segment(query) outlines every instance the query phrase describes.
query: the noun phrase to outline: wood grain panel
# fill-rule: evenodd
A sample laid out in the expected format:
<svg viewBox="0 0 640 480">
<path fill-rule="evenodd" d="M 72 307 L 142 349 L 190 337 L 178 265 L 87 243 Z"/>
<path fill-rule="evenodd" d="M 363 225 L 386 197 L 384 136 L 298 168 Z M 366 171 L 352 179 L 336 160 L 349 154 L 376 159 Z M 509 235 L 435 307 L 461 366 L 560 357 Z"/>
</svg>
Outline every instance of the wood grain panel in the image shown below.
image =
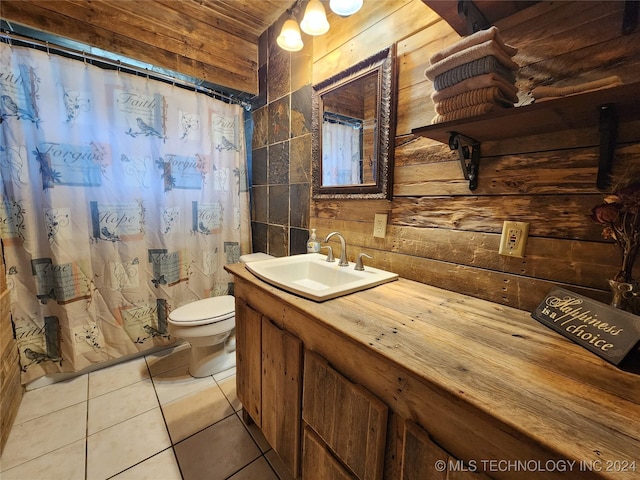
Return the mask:
<svg viewBox="0 0 640 480">
<path fill-rule="evenodd" d="M 425 71 L 429 64 L 429 58 L 437 52 L 461 39 L 459 35 L 453 31 L 449 25 L 443 20 L 438 20 L 436 22 L 408 37 L 398 41 L 397 49 L 399 72 L 399 89 L 410 87 L 426 80 Z"/>
<path fill-rule="evenodd" d="M 236 318 L 242 320 L 236 322 L 236 342 L 237 346 L 236 363 L 237 374 L 236 379 L 236 385 L 237 395 L 245 410 L 259 427 L 262 423 L 261 407 L 262 387 L 261 359 L 262 338 L 261 333 L 262 321 L 261 314 L 250 307 L 243 301 L 236 299 Z"/>
<path fill-rule="evenodd" d="M 530 237 L 527 242 L 526 257 L 522 259 L 497 255 L 501 234 L 456 231 L 454 236 L 450 230 L 435 228 L 399 227 L 391 225 L 387 227 L 387 237 L 383 239 L 371 237 L 371 225 L 367 223 L 341 221 L 337 226 L 334 221 L 324 220 L 317 224 L 320 233 L 328 232 L 330 228 L 337 228 L 343 233 L 349 242 L 348 255 L 353 262 L 359 252 L 366 252 L 374 257 L 366 263 L 372 266 L 396 272 L 402 276 L 411 275 L 414 280 L 420 281 L 420 268 L 425 268 L 422 278 L 429 278 L 432 268 L 427 264 L 418 265 L 419 259 L 423 258 L 479 269 L 476 276 L 482 278 L 482 270 L 496 270 L 506 274 L 521 275 L 527 278 L 545 280 L 562 284 L 570 284 L 578 278 L 581 284 L 590 289 L 598 289 L 608 292 L 607 280 L 617 273 L 617 267 L 610 263 L 618 254 L 617 246 L 609 242 L 589 242 L 541 237 Z M 640 277 L 640 265 L 635 265 L 634 272 Z M 433 280 L 426 283 L 435 284 Z"/>
<path fill-rule="evenodd" d="M 303 457 L 302 478 L 318 480 L 357 480 L 357 477 L 346 470 L 332 455 L 330 451 L 318 436 L 309 427 L 305 427 L 303 435 Z"/>
<path fill-rule="evenodd" d="M 300 466 L 301 407 L 302 391 L 302 345 L 301 341 L 289 333 L 278 328 L 267 318 L 263 316 L 262 325 L 262 401 L 261 405 L 262 415 L 261 429 L 265 437 L 292 474 L 297 477 Z"/>
<path fill-rule="evenodd" d="M 159 46 L 168 51 L 204 64 L 226 64 L 229 71 L 237 75 L 247 76 L 247 72 L 257 70 L 257 44 L 241 37 L 229 41 L 229 34 L 219 29 L 213 28 L 202 20 L 202 11 L 199 17 L 189 17 L 182 12 L 180 6 L 189 2 L 172 3 L 174 8 L 152 8 L 148 9 L 132 8 L 131 3 L 108 0 L 93 1 L 89 3 L 81 0 L 46 0 L 44 6 L 85 24 L 89 23 L 93 26 L 108 29 L 120 35 L 133 38 L 150 45 Z"/>
<path fill-rule="evenodd" d="M 4 261 L 4 252 L 2 242 L 0 241 L 0 368 L 0 454 L 2 453 L 18 411 L 25 390 L 21 384 L 21 370 L 17 343 L 14 337 L 10 307 L 10 293 L 6 281 L 6 267 Z"/>
<path fill-rule="evenodd" d="M 483 158 L 478 188 L 472 193 L 475 195 L 506 195 L 529 194 L 535 195 L 562 194 L 600 194 L 596 186 L 599 157 L 599 147 L 574 148 L 568 156 L 566 150 L 559 151 L 504 155 L 496 157 Z M 457 152 L 449 152 L 451 161 L 445 162 L 446 157 L 442 157 L 440 162 L 398 165 L 394 168 L 394 196 L 463 195 L 469 195 L 468 182 L 464 179 Z M 615 152 L 616 161 L 612 173 L 619 174 L 634 163 L 640 154 L 640 144 L 620 145 Z M 401 147 L 395 151 L 402 151 Z"/>
<path fill-rule="evenodd" d="M 148 2 L 124 2 L 116 1 L 78 2 L 69 0 L 39 1 L 4 0 L 0 5 L 0 9 L 3 19 L 84 43 L 114 53 L 239 91 L 257 94 L 257 42 L 253 43 L 243 36 L 234 37 L 201 21 L 202 14 L 198 17 L 190 17 L 179 10 L 179 4 L 191 7 L 192 2 L 172 2 L 172 8 L 158 3 L 148 12 L 141 7 Z"/>
<path fill-rule="evenodd" d="M 405 421 L 404 426 L 404 445 L 402 461 L 402 471 L 401 476 L 402 480 L 421 480 L 425 478 L 436 480 L 491 480 L 487 476 L 479 472 L 482 465 L 475 458 L 473 464 L 467 464 L 451 456 L 432 441 L 427 432 L 412 421 Z"/>
<path fill-rule="evenodd" d="M 509 204 L 495 196 L 444 196 L 398 197 L 393 200 L 388 222 L 398 226 L 430 228 L 442 228 L 453 230 L 484 232 L 501 232 L 503 221 L 507 220 L 531 222 L 529 236 L 547 236 L 553 238 L 576 239 L 595 241 L 601 240 L 601 228 L 587 218 L 593 207 L 601 202 L 602 195 L 548 195 L 544 196 L 518 195 L 509 196 Z M 372 221 L 374 213 L 386 208 L 361 201 L 339 204 L 330 204 L 315 201 L 312 205 L 312 216 L 323 218 L 337 218 L 354 221 Z"/>
<path fill-rule="evenodd" d="M 382 478 L 387 424 L 387 406 L 361 386 L 353 384 L 329 366 L 327 360 L 306 349 L 304 364 L 303 419 L 324 441 L 342 462 L 346 465 L 362 480 L 378 480 Z"/>
<path fill-rule="evenodd" d="M 353 31 L 349 32 L 349 38 L 339 37 L 343 43 L 320 58 L 315 51 L 316 44 L 314 40 L 314 58 L 312 83 L 316 84 L 382 50 L 398 40 L 398 32 L 414 32 L 437 21 L 439 17 L 430 9 L 419 0 L 413 0 L 395 11 L 392 5 L 386 5 L 387 2 L 381 2 L 381 7 L 388 8 L 387 15 L 375 24 L 375 28 L 366 28 L 355 36 Z M 321 40 L 326 41 L 333 37 L 328 37 Z"/>
<path fill-rule="evenodd" d="M 421 425 L 439 446 L 458 459 L 524 459 L 531 460 L 632 458 L 640 440 L 637 422 L 631 420 L 640 415 L 639 390 L 636 375 L 616 368 L 532 319 L 529 313 L 434 288 L 404 279 L 328 302 L 318 303 L 302 299 L 261 282 L 240 266 L 226 266 L 234 275 L 239 296 L 260 304 L 264 314 L 282 319 L 282 326 L 302 340 L 306 347 L 331 360 L 333 365 L 355 382 L 364 385 L 398 414 Z M 549 479 L 603 478 L 602 472 L 546 472 Z M 492 477 L 510 479 L 513 472 L 491 472 Z M 615 473 L 607 478 L 635 478 L 631 475 Z M 539 479 L 538 471 L 522 478 Z"/>
<path fill-rule="evenodd" d="M 383 2 L 371 2 L 354 15 L 347 17 L 340 17 L 327 8 L 327 18 L 330 24 L 330 29 L 329 34 L 313 38 L 313 61 L 315 62 L 321 59 L 350 41 L 362 31 L 372 28 L 376 29 L 378 24 L 386 17 L 394 12 L 415 1 L 416 0 L 386 0 Z M 425 7 L 424 11 L 429 10 Z"/>
<path fill-rule="evenodd" d="M 405 422 L 403 457 L 402 462 L 402 472 L 401 476 L 402 480 L 420 480 L 426 477 L 435 480 L 447 480 L 447 471 L 446 467 L 449 457 L 447 453 L 432 442 L 427 433 L 411 421 Z M 445 468 L 436 468 L 436 465 L 445 465 Z"/>
</svg>

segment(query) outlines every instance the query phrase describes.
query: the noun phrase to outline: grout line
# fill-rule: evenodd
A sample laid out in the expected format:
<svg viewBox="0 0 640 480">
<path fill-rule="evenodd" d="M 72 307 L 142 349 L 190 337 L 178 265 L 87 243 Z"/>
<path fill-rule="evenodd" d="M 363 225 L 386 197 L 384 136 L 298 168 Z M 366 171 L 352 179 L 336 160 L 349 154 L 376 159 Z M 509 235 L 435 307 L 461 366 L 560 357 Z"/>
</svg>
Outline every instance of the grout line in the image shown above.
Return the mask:
<svg viewBox="0 0 640 480">
<path fill-rule="evenodd" d="M 175 445 L 171 436 L 167 422 L 157 390 L 149 364 L 147 360 L 147 356 L 144 356 L 145 362 L 150 378 L 162 417 L 168 437 L 170 441 L 171 446 L 170 447 L 174 456 L 174 458 L 179 470 L 181 478 L 184 479 L 184 475 L 177 454 L 175 450 Z"/>
<path fill-rule="evenodd" d="M 85 480 L 87 479 L 88 475 L 88 433 L 89 411 L 89 400 L 90 390 L 89 375 L 88 373 L 84 375 L 86 375 L 87 379 L 86 390 L 86 411 L 85 434 L 85 445 L 84 468 L 84 476 Z"/>
</svg>

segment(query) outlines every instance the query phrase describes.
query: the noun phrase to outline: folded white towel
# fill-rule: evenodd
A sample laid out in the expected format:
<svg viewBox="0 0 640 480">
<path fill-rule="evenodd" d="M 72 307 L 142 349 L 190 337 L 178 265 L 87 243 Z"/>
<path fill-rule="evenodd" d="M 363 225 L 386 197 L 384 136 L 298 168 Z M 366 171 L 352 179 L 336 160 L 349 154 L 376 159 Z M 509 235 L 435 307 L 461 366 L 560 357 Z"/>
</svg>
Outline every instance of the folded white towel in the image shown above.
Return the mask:
<svg viewBox="0 0 640 480">
<path fill-rule="evenodd" d="M 517 48 L 505 43 L 497 27 L 492 26 L 488 29 L 478 31 L 462 39 L 456 43 L 448 47 L 433 55 L 430 59 L 430 64 L 432 65 L 455 53 L 466 49 L 474 45 L 477 45 L 493 39 L 508 55 L 512 57 L 516 55 L 518 51 Z"/>
<path fill-rule="evenodd" d="M 459 66 L 487 56 L 493 56 L 505 67 L 510 70 L 517 71 L 519 68 L 518 64 L 514 62 L 509 54 L 504 51 L 496 41 L 492 39 L 457 52 L 438 62 L 432 65 L 425 70 L 425 75 L 432 81 L 440 74 Z"/>
<path fill-rule="evenodd" d="M 618 76 L 611 76 L 597 80 L 563 87 L 543 86 L 539 86 L 534 88 L 531 93 L 535 100 L 556 98 L 608 88 L 624 84 Z"/>
</svg>

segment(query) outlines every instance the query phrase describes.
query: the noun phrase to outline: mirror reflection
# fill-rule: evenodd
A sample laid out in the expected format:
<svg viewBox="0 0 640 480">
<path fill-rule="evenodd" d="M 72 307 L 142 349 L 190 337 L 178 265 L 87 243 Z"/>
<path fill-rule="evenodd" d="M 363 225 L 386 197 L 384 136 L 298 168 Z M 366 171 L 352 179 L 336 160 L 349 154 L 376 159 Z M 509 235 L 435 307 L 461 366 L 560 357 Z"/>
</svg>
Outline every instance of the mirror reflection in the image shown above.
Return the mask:
<svg viewBox="0 0 640 480">
<path fill-rule="evenodd" d="M 394 123 L 395 115 L 395 49 L 390 47 L 323 82 L 314 86 L 313 99 L 312 143 L 312 192 L 314 198 L 387 198 L 391 197 L 392 143 L 395 133 Z"/>
<path fill-rule="evenodd" d="M 323 99 L 322 138 L 322 186 L 376 184 L 377 166 L 373 161 L 376 155 L 375 137 L 378 112 L 377 82 L 378 78 L 377 72 L 372 72 L 324 95 Z"/>
</svg>

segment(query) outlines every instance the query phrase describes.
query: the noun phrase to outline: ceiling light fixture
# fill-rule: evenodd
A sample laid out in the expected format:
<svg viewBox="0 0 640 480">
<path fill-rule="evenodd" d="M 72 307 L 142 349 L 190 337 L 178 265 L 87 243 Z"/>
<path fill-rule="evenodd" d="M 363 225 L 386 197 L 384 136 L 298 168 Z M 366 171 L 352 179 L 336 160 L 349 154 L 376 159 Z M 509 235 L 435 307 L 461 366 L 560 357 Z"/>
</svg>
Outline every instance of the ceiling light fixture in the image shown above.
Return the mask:
<svg viewBox="0 0 640 480">
<path fill-rule="evenodd" d="M 363 0 L 330 0 L 330 9 L 335 13 L 340 16 L 346 17 L 351 15 L 359 11 L 363 4 Z"/>
<path fill-rule="evenodd" d="M 277 44 L 284 50 L 293 52 L 301 50 L 304 45 L 302 40 L 300 30 L 296 21 L 293 17 L 286 20 L 284 23 L 280 34 L 277 38 Z"/>
<path fill-rule="evenodd" d="M 326 13 L 322 3 L 318 0 L 310 0 L 306 8 L 304 16 L 300 24 L 302 31 L 313 36 L 321 35 L 327 32 L 330 27 L 326 17 Z"/>
</svg>

